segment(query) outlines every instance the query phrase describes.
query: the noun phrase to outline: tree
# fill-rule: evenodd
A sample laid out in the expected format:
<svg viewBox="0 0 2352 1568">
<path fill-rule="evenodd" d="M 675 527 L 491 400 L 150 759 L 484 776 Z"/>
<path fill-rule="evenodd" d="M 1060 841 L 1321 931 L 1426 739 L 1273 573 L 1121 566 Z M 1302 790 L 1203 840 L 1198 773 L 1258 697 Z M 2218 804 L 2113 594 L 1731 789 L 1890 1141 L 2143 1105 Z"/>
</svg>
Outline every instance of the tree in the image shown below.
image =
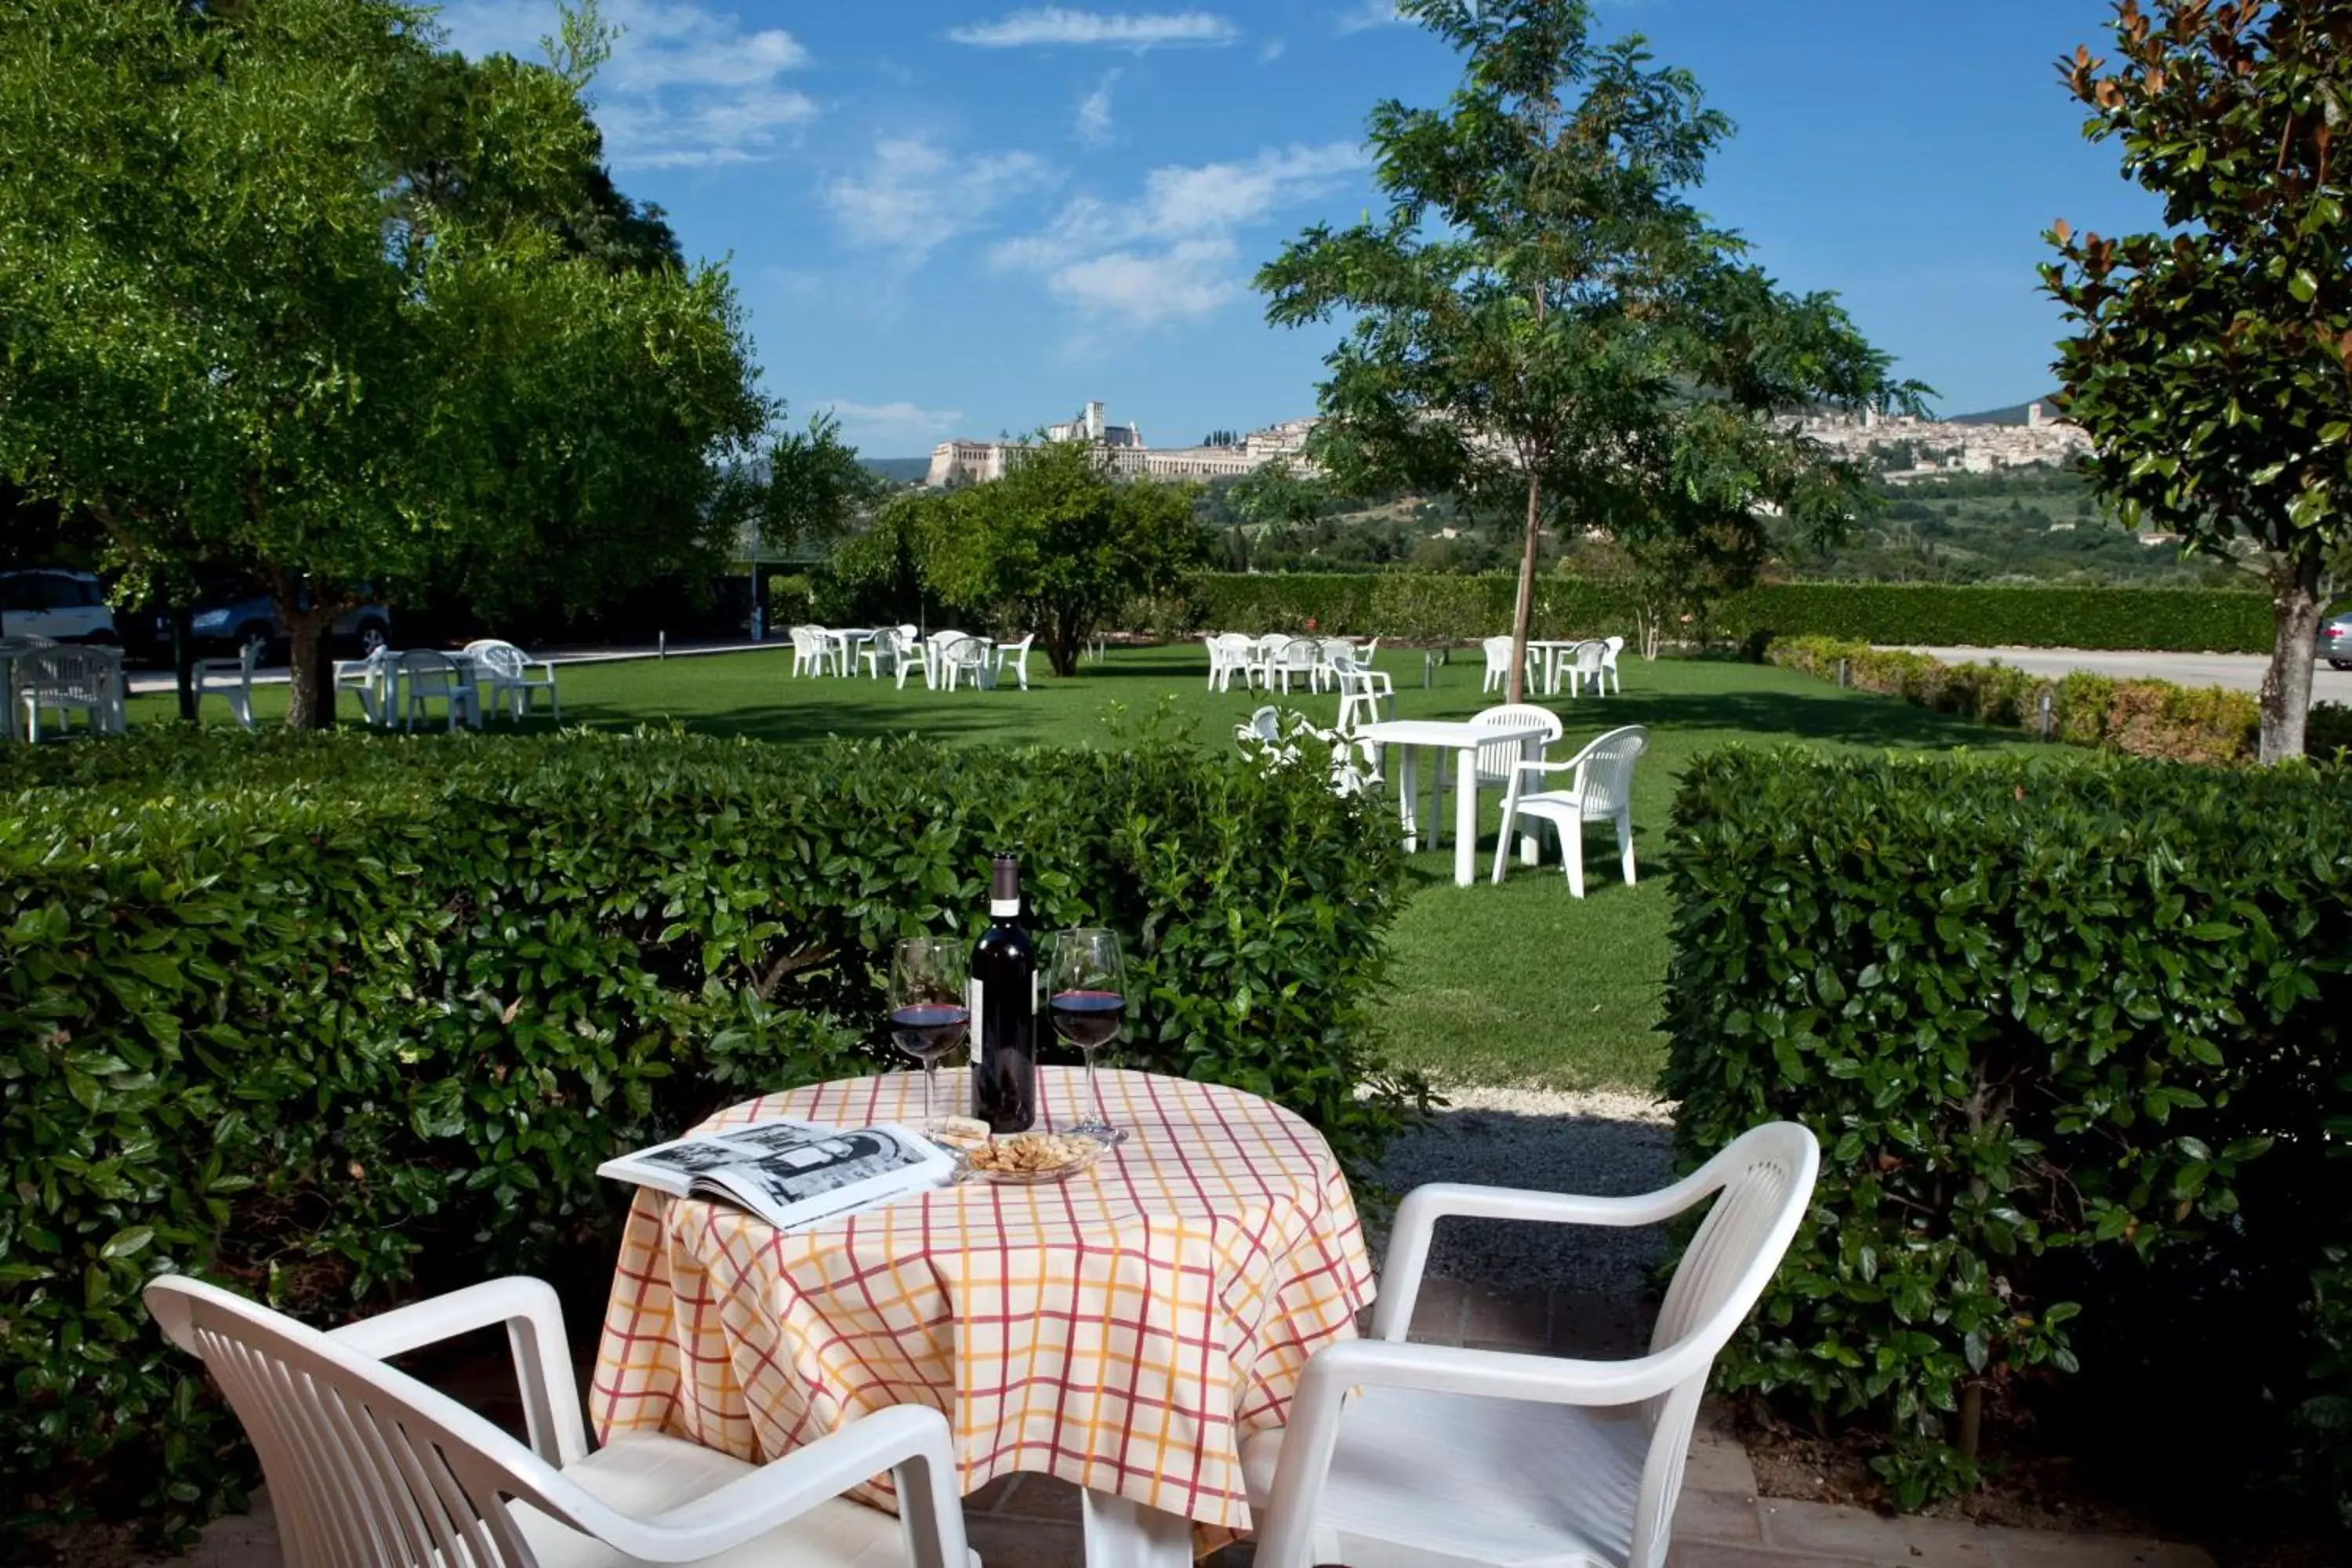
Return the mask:
<svg viewBox="0 0 2352 1568">
<path fill-rule="evenodd" d="M 1345 230 L 1312 227 L 1257 275 L 1273 321 L 1292 326 L 1351 314 L 1355 325 L 1330 356 L 1311 455 L 1353 493 L 1391 485 L 1452 490 L 1471 513 L 1492 516 L 1507 500 L 1523 521 L 1514 643 L 1524 653 L 1539 536 L 1565 510 L 1626 538 L 1705 530 L 1761 536 L 1766 505 L 1832 535 L 1867 503 L 1862 473 L 1776 417 L 1808 405 L 1921 407 L 1918 386 L 1897 383 L 1829 296 L 1788 297 L 1746 263 L 1743 241 L 1707 226 L 1685 197 L 1730 129 L 1685 71 L 1654 68 L 1639 37 L 1596 47 L 1584 0 L 1401 0 L 1400 11 L 1433 29 L 1467 57 L 1463 83 L 1444 113 L 1387 100 L 1371 112 L 1370 135 L 1389 213 Z M 1525 658 L 1513 658 L 1509 700 L 1520 700 Z"/>
<path fill-rule="evenodd" d="M 2083 47 L 2059 66 L 2070 91 L 2092 109 L 2085 136 L 2121 143 L 2124 174 L 2163 198 L 2166 232 L 2105 238 L 2058 223 L 2049 237 L 2062 258 L 2042 274 L 2078 331 L 2061 345 L 2059 409 L 2093 437 L 2092 478 L 2132 525 L 2178 532 L 2188 550 L 2230 561 L 2251 550 L 2273 595 L 2275 643 L 2261 693 L 2261 759 L 2270 763 L 2303 752 L 2318 619 L 2326 605 L 2326 561 L 2352 518 L 2352 189 L 2334 147 L 2352 116 L 2352 6 L 2335 0 L 2209 5 L 2205 0 L 2123 0 L 2113 24 L 2120 55 L 2112 67 Z"/>
<path fill-rule="evenodd" d="M 1003 479 L 956 493 L 951 512 L 935 515 L 929 565 L 930 584 L 946 602 L 992 610 L 1012 625 L 1037 632 L 1057 675 L 1073 676 L 1086 639 L 1137 595 L 1179 592 L 1208 555 L 1208 536 L 1193 519 L 1194 487 L 1143 481 L 1119 484 L 1104 472 L 1101 451 L 1087 443 L 1046 440 L 1020 447 Z"/>
<path fill-rule="evenodd" d="M 751 504 L 765 543 L 778 547 L 837 540 L 888 492 L 888 482 L 860 461 L 856 448 L 840 440 L 838 417 L 822 413 L 812 417 L 804 432 L 788 432 L 772 443 Z"/>
<path fill-rule="evenodd" d="M 172 0 L 20 0 L 0 42 L 0 474 L 97 523 L 122 564 L 165 574 L 199 562 L 248 571 L 266 581 L 289 627 L 296 675 L 289 722 L 331 722 L 333 699 L 322 634 L 366 590 L 391 595 L 447 583 L 485 606 L 532 582 L 583 605 L 709 552 L 740 522 L 719 511 L 716 458 L 745 450 L 770 414 L 752 384 L 738 310 L 724 273 L 670 265 L 661 226 L 596 180 L 602 146 L 578 97 L 605 43 L 593 4 L 567 17 L 551 66 L 453 62 L 417 12 L 387 0 L 293 0 L 196 6 Z"/>
</svg>

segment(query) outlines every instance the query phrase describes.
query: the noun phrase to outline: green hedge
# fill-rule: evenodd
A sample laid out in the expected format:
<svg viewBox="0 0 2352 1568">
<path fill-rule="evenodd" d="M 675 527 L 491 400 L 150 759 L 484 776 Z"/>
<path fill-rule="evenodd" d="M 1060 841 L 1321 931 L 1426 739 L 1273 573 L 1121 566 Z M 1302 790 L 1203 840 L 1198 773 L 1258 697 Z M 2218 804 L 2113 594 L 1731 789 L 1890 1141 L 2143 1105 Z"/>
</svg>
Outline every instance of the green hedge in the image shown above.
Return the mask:
<svg viewBox="0 0 2352 1568">
<path fill-rule="evenodd" d="M 2336 767 L 2216 770 L 2093 753 L 1877 760 L 1732 749 L 1702 756 L 1683 775 L 1670 834 L 1673 946 L 1664 1007 L 1680 1160 L 1694 1164 L 1748 1125 L 1786 1116 L 1812 1127 L 1826 1152 L 1811 1216 L 1757 1315 L 1719 1363 L 1721 1383 L 1875 1426 L 1885 1443 L 1876 1464 L 1906 1506 L 1969 1483 L 1957 1415 L 1974 1384 L 1990 1426 L 2066 1407 L 2080 1452 L 2165 1473 L 2206 1497 L 2242 1479 L 2296 1474 L 2352 1501 L 2351 1162 L 2336 1158 L 2352 1124 L 2342 1033 L 2352 1009 L 2352 773 Z"/>
<path fill-rule="evenodd" d="M 507 1269 L 601 1266 L 628 1194 L 593 1174 L 599 1160 L 761 1090 L 884 1067 L 882 953 L 899 934 L 970 927 L 982 907 L 990 853 L 1018 852 L 1039 924 L 1108 923 L 1126 936 L 1140 1016 L 1121 1053 L 1130 1063 L 1266 1093 L 1308 1116 L 1360 1167 L 1412 1110 L 1419 1089 L 1367 1054 L 1364 1010 L 1404 881 L 1389 825 L 1303 771 L 1263 776 L 1229 755 L 1144 739 L 1122 751 L 947 749 L 905 742 L 782 748 L 670 735 L 536 740 L 236 734 L 155 726 L 104 744 L 0 753 L 0 1536 L 82 1512 L 141 1517 L 176 1534 L 234 1499 L 247 1459 L 194 1366 L 151 1331 L 136 1293 L 155 1271 L 197 1270 L 321 1319 Z"/>
<path fill-rule="evenodd" d="M 2255 593 L 2187 589 L 1841 584 L 1766 584 L 1726 597 L 1712 613 L 1712 635 L 1737 642 L 1769 637 L 1827 636 L 1882 644 L 2268 652 L 2273 634 L 2270 601 Z M 1189 623 L 1168 630 L 1305 631 L 1311 618 L 1317 630 L 1423 641 L 1467 642 L 1508 631 L 1517 585 L 1511 576 L 1393 573 L 1371 574 L 1216 574 L 1206 578 L 1190 609 Z M 1536 616 L 1538 636 L 1632 635 L 1635 613 L 1631 596 L 1611 585 L 1555 574 L 1538 580 Z"/>
</svg>

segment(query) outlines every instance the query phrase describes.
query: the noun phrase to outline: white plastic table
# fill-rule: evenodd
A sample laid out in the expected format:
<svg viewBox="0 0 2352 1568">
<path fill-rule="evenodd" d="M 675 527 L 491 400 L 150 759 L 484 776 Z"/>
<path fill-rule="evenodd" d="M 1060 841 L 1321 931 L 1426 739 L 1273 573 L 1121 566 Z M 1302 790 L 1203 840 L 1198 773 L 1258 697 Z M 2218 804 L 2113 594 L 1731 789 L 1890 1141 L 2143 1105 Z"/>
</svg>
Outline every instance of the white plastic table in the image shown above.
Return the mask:
<svg viewBox="0 0 2352 1568">
<path fill-rule="evenodd" d="M 836 674 L 849 676 L 860 645 L 872 641 L 877 634 L 876 628 L 823 628 L 820 633 L 829 646 L 835 663 Z"/>
<path fill-rule="evenodd" d="M 1434 752 L 1430 839 L 1434 849 L 1441 835 L 1435 802 L 1442 797 L 1446 755 L 1454 754 L 1456 774 L 1454 882 L 1465 887 L 1474 883 L 1477 833 L 1477 750 L 1498 742 L 1519 742 L 1523 757 L 1530 757 L 1546 738 L 1545 727 L 1535 722 L 1482 723 L 1470 721 L 1402 720 L 1371 723 L 1356 731 L 1359 737 L 1400 751 L 1397 795 L 1407 849 L 1418 849 L 1416 751 L 1425 749 Z"/>
</svg>

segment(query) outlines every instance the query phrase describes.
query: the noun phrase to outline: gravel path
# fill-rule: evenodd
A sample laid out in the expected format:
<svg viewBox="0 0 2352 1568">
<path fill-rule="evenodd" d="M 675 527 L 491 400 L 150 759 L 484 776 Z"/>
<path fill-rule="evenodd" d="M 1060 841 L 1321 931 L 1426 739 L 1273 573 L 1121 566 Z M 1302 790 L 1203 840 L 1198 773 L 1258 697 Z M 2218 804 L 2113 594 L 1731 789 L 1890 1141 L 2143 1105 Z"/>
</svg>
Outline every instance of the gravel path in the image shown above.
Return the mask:
<svg viewBox="0 0 2352 1568">
<path fill-rule="evenodd" d="M 1380 1173 L 1399 1193 L 1430 1182 L 1455 1182 L 1601 1195 L 1625 1195 L 1655 1189 L 1671 1182 L 1672 1125 L 1667 1105 L 1633 1095 L 1480 1088 L 1445 1089 L 1450 1107 L 1392 1142 Z M 1501 1288 L 1555 1289 L 1607 1293 L 1639 1291 L 1664 1254 L 1664 1235 L 1655 1227 L 1630 1230 L 1451 1219 L 1439 1226 L 1430 1262 L 1433 1274 Z"/>
</svg>

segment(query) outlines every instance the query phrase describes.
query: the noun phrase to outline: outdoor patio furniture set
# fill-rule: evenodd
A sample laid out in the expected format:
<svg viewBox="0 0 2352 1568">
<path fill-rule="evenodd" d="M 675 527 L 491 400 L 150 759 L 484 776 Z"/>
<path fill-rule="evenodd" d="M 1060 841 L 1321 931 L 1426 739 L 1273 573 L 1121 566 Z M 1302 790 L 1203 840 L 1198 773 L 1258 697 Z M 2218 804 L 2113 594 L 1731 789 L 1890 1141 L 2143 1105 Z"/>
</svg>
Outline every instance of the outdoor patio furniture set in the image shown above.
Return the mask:
<svg viewBox="0 0 2352 1568">
<path fill-rule="evenodd" d="M 63 646 L 38 636 L 20 635 L 0 637 L 0 738 L 38 742 L 47 720 L 54 733 L 69 733 L 73 716 L 79 713 L 88 734 L 121 733 L 125 725 L 126 680 L 121 651 L 103 646 Z"/>
<path fill-rule="evenodd" d="M 1012 1474 L 1046 1474 L 1077 1485 L 1089 1568 L 1189 1568 L 1198 1552 L 1250 1530 L 1263 1565 L 1570 1563 L 1652 1568 L 1664 1559 L 1699 1403 L 1714 1358 L 1755 1305 L 1805 1215 L 1821 1157 L 1811 1132 L 1786 1122 L 1754 1129 L 1673 1187 L 1643 1196 L 1598 1198 L 1461 1184 L 1422 1186 L 1399 1209 L 1367 1339 L 1357 1336 L 1376 1281 L 1348 1181 L 1323 1138 L 1292 1113 L 1240 1089 L 1139 1072 L 1106 1073 L 1108 1103 L 1129 1137 L 1089 1169 L 1050 1189 L 963 1181 L 784 1230 L 728 1205 L 639 1189 L 628 1217 L 583 1421 L 555 1294 L 536 1279 L 501 1279 L 322 1332 L 215 1286 L 165 1274 L 145 1291 L 163 1332 L 212 1372 L 258 1449 L 288 1564 L 782 1563 L 972 1568 L 960 1499 Z M 1610 1363 L 1407 1342 L 1433 1229 L 1441 1216 L 1606 1226 L 1658 1224 L 1711 1201 L 1664 1299 L 1647 1353 Z M 527 1414 L 520 1438 L 389 1363 L 390 1358 L 485 1328 L 505 1328 Z M 724 1110 L 709 1127 L 784 1117 L 847 1128 L 921 1117 L 921 1078 L 898 1073 L 796 1089 Z M 1041 1105 L 1074 1105 L 1075 1069 L 1040 1069 Z"/>
<path fill-rule="evenodd" d="M 1622 689 L 1617 661 L 1626 640 L 1619 635 L 1599 639 L 1530 639 L 1527 645 L 1528 683 L 1546 696 L 1558 696 L 1563 679 L 1568 682 L 1570 696 L 1580 695 L 1585 682 L 1591 680 L 1601 693 Z M 1486 663 L 1483 689 L 1493 691 L 1507 685 L 1511 663 L 1513 637 L 1506 636 L 1485 638 L 1482 644 Z"/>
<path fill-rule="evenodd" d="M 927 688 L 993 689 L 1009 672 L 1022 690 L 1029 689 L 1027 659 L 1034 640 L 1034 634 L 1004 643 L 952 628 L 923 634 L 911 624 L 895 626 L 833 628 L 814 625 L 793 626 L 789 631 L 793 647 L 791 674 L 851 676 L 861 667 L 868 678 L 893 677 L 897 687 L 903 689 L 910 674 L 920 673 Z"/>
<path fill-rule="evenodd" d="M 1561 719 L 1549 709 L 1529 703 L 1493 707 L 1466 721 L 1396 720 L 1381 714 L 1394 708 L 1391 677 L 1369 667 L 1378 639 L 1360 649 L 1347 639 L 1217 635 L 1207 636 L 1211 689 L 1226 690 L 1237 672 L 1249 687 L 1300 673 L 1317 691 L 1328 681 L 1341 696 L 1337 725 L 1328 731 L 1273 705 L 1261 707 L 1234 730 L 1237 742 L 1276 766 L 1297 763 L 1307 743 L 1328 751 L 1333 790 L 1356 795 L 1383 784 L 1386 751 L 1397 748 L 1396 800 L 1407 849 L 1421 847 L 1419 752 L 1430 752 L 1429 847 L 1438 847 L 1448 789 L 1454 794 L 1454 882 L 1465 887 L 1475 881 L 1479 787 L 1504 789 L 1504 814 L 1490 879 L 1501 883 L 1515 826 L 1524 864 L 1541 863 L 1536 824 L 1550 823 L 1560 843 L 1562 866 L 1572 897 L 1584 898 L 1582 826 L 1589 821 L 1613 826 L 1625 884 L 1637 880 L 1629 810 L 1633 766 L 1647 746 L 1647 731 L 1639 725 L 1611 729 L 1566 762 L 1548 762 L 1545 752 L 1564 733 Z M 1577 696 L 1588 672 L 1598 694 L 1612 689 L 1622 637 L 1530 645 L 1530 676 L 1538 675 L 1535 648 L 1551 649 L 1543 670 L 1555 692 L 1564 673 Z M 1502 645 L 1500 673 L 1507 677 L 1511 638 L 1487 639 L 1486 690 L 1496 685 L 1495 646 Z M 1564 772 L 1564 785 L 1546 781 Z"/>
<path fill-rule="evenodd" d="M 333 674 L 336 692 L 353 691 L 371 727 L 413 730 L 420 719 L 429 721 L 436 703 L 450 731 L 462 725 L 479 730 L 488 716 L 501 712 L 515 721 L 528 716 L 537 694 L 545 693 L 551 716 L 561 721 L 557 673 L 552 661 L 532 658 L 510 642 L 481 638 L 458 650 L 379 649 L 362 659 L 337 662 Z M 248 689 L 243 715 L 249 729 L 249 663 L 237 672 Z"/>
</svg>

